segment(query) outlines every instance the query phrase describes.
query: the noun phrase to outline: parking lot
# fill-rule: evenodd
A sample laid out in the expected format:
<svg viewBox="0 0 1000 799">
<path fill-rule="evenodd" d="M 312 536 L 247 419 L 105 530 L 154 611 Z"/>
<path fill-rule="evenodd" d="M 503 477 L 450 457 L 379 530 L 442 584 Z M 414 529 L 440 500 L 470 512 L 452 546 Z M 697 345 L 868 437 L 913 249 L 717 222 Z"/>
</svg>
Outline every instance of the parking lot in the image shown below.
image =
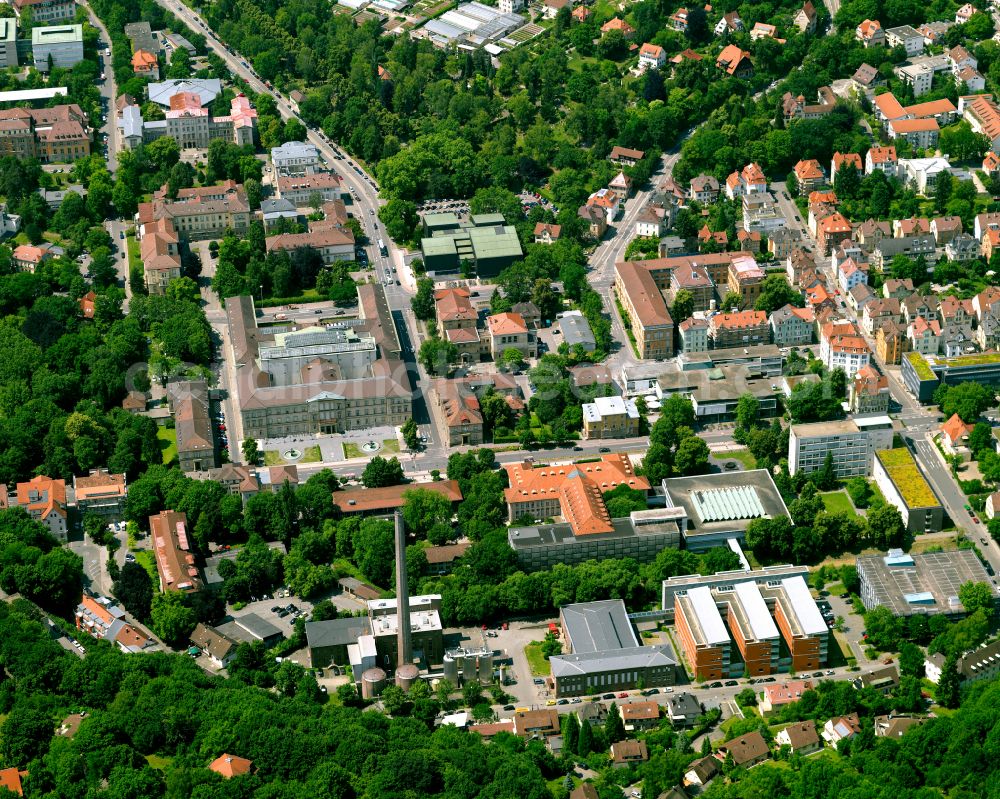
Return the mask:
<svg viewBox="0 0 1000 799">
<path fill-rule="evenodd" d="M 228 606 L 228 619 L 238 619 L 249 614 L 254 614 L 277 627 L 287 638 L 292 633 L 295 619 L 300 615 L 310 618 L 313 608 L 313 603 L 298 597 L 264 595 L 268 598 L 262 597 L 248 603 L 240 609 Z M 286 611 L 289 606 L 293 606 L 297 609 L 298 613 Z"/>
</svg>

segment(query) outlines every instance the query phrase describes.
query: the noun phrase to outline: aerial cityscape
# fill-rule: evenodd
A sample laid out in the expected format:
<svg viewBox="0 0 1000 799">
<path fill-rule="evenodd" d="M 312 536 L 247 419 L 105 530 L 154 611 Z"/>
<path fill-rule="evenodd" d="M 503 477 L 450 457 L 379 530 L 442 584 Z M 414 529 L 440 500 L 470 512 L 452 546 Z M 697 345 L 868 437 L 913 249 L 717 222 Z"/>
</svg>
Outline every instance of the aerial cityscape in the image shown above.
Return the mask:
<svg viewBox="0 0 1000 799">
<path fill-rule="evenodd" d="M 0 4 L 0 798 L 121 799 L 843 799 L 1000 797 L 1000 575 L 1000 2 L 812 0 L 682 6 L 675 0 L 13 0 Z"/>
</svg>

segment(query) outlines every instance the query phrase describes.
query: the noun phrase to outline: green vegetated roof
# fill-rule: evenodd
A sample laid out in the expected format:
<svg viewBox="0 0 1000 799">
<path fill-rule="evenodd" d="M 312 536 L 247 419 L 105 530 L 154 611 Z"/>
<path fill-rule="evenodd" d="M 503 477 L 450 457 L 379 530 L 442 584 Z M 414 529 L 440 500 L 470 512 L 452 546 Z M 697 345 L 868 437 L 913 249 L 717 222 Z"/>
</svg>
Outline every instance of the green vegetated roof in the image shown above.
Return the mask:
<svg viewBox="0 0 1000 799">
<path fill-rule="evenodd" d="M 913 368 L 918 377 L 923 380 L 932 380 L 936 378 L 934 373 L 924 358 L 919 352 L 912 352 L 906 353 L 907 359 Z"/>
<path fill-rule="evenodd" d="M 1000 363 L 1000 353 L 994 352 L 990 353 L 977 353 L 949 358 L 935 358 L 934 361 L 936 365 L 952 368 L 973 366 Z"/>
<path fill-rule="evenodd" d="M 908 507 L 913 508 L 933 507 L 939 504 L 933 491 L 920 471 L 909 450 L 904 447 L 880 451 L 875 454 L 883 466 Z"/>
</svg>

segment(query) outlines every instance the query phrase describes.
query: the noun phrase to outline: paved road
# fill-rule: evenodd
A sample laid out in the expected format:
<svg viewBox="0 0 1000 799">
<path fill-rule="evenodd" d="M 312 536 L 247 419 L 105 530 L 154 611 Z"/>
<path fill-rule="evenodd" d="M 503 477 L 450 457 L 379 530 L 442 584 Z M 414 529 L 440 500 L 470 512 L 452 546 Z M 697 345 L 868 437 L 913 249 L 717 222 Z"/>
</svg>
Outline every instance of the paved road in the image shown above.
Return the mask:
<svg viewBox="0 0 1000 799">
<path fill-rule="evenodd" d="M 115 120 L 114 107 L 117 91 L 110 57 L 103 57 L 103 47 L 101 51 L 102 67 L 105 77 L 100 86 L 100 94 L 107 102 L 105 109 L 107 120 L 97 130 L 98 135 L 107 135 L 109 144 L 107 159 L 108 169 L 113 175 L 117 168 L 117 157 L 116 153 L 117 135 Z M 85 0 L 81 0 L 80 4 L 87 10 L 91 24 L 99 31 L 105 47 L 111 47 L 111 39 L 105 26 Z"/>
</svg>

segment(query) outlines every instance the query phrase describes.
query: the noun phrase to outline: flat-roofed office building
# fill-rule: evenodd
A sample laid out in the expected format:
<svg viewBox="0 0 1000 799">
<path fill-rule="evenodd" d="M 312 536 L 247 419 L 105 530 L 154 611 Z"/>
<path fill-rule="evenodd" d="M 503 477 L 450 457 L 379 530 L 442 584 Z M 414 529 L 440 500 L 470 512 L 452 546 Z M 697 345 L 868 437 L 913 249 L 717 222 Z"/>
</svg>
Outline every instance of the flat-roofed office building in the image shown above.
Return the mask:
<svg viewBox="0 0 1000 799">
<path fill-rule="evenodd" d="M 886 415 L 866 418 L 792 425 L 789 436 L 789 472 L 793 475 L 800 471 L 808 474 L 823 468 L 828 454 L 832 456 L 833 467 L 837 478 L 842 479 L 857 476 L 869 476 L 872 472 L 874 452 L 892 447 L 893 435 L 892 420 Z"/>
</svg>

